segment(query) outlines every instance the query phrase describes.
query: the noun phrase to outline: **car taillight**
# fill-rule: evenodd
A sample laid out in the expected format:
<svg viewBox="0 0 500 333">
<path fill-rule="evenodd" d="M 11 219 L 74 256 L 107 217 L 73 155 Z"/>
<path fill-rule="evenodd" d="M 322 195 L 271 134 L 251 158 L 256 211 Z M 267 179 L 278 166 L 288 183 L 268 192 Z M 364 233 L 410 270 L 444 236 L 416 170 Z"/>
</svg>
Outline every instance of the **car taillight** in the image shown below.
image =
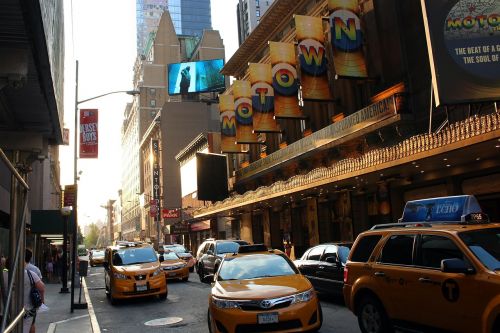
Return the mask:
<svg viewBox="0 0 500 333">
<path fill-rule="evenodd" d="M 346 283 L 347 283 L 348 277 L 348 268 L 346 267 L 344 268 L 343 277 L 343 282 Z"/>
</svg>

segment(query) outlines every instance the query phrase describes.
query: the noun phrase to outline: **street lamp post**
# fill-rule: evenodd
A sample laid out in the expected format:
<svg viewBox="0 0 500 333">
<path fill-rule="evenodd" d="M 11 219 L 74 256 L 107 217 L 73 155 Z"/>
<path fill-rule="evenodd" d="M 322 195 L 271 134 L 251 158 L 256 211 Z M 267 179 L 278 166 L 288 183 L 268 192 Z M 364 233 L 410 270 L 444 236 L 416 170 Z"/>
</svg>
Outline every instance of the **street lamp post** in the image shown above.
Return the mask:
<svg viewBox="0 0 500 333">
<path fill-rule="evenodd" d="M 62 268 L 62 285 L 60 293 L 69 293 L 69 289 L 67 287 L 68 273 L 67 275 L 68 259 L 67 253 L 68 247 L 68 229 L 69 217 L 71 213 L 71 207 L 61 207 L 61 214 L 63 217 L 63 246 L 62 263 L 63 261 Z"/>
<path fill-rule="evenodd" d="M 79 104 L 112 94 L 119 93 L 124 93 L 135 96 L 141 93 L 136 90 L 128 90 L 113 91 L 90 98 L 78 101 L 78 72 L 79 64 L 77 59 L 76 62 L 75 92 L 75 104 L 74 127 L 74 184 L 76 188 L 74 201 L 75 203 L 73 208 L 74 212 L 73 246 L 72 253 L 72 262 L 71 285 L 71 314 L 75 308 L 86 308 L 86 306 L 81 307 L 80 304 L 74 304 L 74 291 L 76 264 L 77 238 L 78 220 L 77 208 L 78 202 L 77 173 L 77 157 L 78 135 L 78 108 Z"/>
</svg>

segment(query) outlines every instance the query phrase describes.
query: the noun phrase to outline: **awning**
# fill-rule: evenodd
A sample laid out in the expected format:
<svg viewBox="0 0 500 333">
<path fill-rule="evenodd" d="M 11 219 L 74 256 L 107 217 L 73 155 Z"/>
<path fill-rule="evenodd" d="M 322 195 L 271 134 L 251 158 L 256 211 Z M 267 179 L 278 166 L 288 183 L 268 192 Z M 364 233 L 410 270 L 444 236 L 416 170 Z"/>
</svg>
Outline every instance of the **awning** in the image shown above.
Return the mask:
<svg viewBox="0 0 500 333">
<path fill-rule="evenodd" d="M 32 233 L 43 234 L 63 234 L 63 227 L 64 219 L 59 210 L 33 210 L 31 213 L 31 227 Z M 68 221 L 68 233 L 73 232 L 74 220 L 74 212 L 71 212 Z"/>
</svg>

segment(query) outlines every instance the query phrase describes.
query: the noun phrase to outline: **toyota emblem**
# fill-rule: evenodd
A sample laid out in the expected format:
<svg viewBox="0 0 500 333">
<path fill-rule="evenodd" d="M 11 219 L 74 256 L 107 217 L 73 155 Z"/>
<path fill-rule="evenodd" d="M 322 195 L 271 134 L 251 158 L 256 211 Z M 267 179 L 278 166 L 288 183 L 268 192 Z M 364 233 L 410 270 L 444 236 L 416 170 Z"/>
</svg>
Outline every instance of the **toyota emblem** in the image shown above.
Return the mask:
<svg viewBox="0 0 500 333">
<path fill-rule="evenodd" d="M 271 308 L 273 304 L 272 303 L 270 300 L 264 300 L 260 302 L 260 303 L 261 308 L 267 309 Z"/>
</svg>

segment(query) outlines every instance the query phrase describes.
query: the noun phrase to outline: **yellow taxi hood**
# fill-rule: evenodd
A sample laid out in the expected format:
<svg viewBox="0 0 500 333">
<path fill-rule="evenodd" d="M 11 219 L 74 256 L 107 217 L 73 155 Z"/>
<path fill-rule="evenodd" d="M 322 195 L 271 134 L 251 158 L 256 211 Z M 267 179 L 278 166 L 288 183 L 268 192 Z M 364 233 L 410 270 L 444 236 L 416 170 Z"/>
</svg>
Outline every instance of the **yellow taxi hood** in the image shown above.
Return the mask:
<svg viewBox="0 0 500 333">
<path fill-rule="evenodd" d="M 164 260 L 161 264 L 161 266 L 172 266 L 180 264 L 184 264 L 185 262 L 183 260 L 179 259 L 171 259 L 167 260 Z"/>
<path fill-rule="evenodd" d="M 119 273 L 148 273 L 156 268 L 158 268 L 158 262 L 152 262 L 150 263 L 145 263 L 129 265 L 121 266 L 114 266 L 114 270 Z"/>
<path fill-rule="evenodd" d="M 293 274 L 295 275 L 260 278 L 244 280 L 218 281 L 214 286 L 212 292 L 213 296 L 221 298 L 236 299 L 254 299 L 271 298 L 285 296 L 306 291 L 313 287 L 311 284 L 306 278 L 299 274 Z"/>
</svg>

